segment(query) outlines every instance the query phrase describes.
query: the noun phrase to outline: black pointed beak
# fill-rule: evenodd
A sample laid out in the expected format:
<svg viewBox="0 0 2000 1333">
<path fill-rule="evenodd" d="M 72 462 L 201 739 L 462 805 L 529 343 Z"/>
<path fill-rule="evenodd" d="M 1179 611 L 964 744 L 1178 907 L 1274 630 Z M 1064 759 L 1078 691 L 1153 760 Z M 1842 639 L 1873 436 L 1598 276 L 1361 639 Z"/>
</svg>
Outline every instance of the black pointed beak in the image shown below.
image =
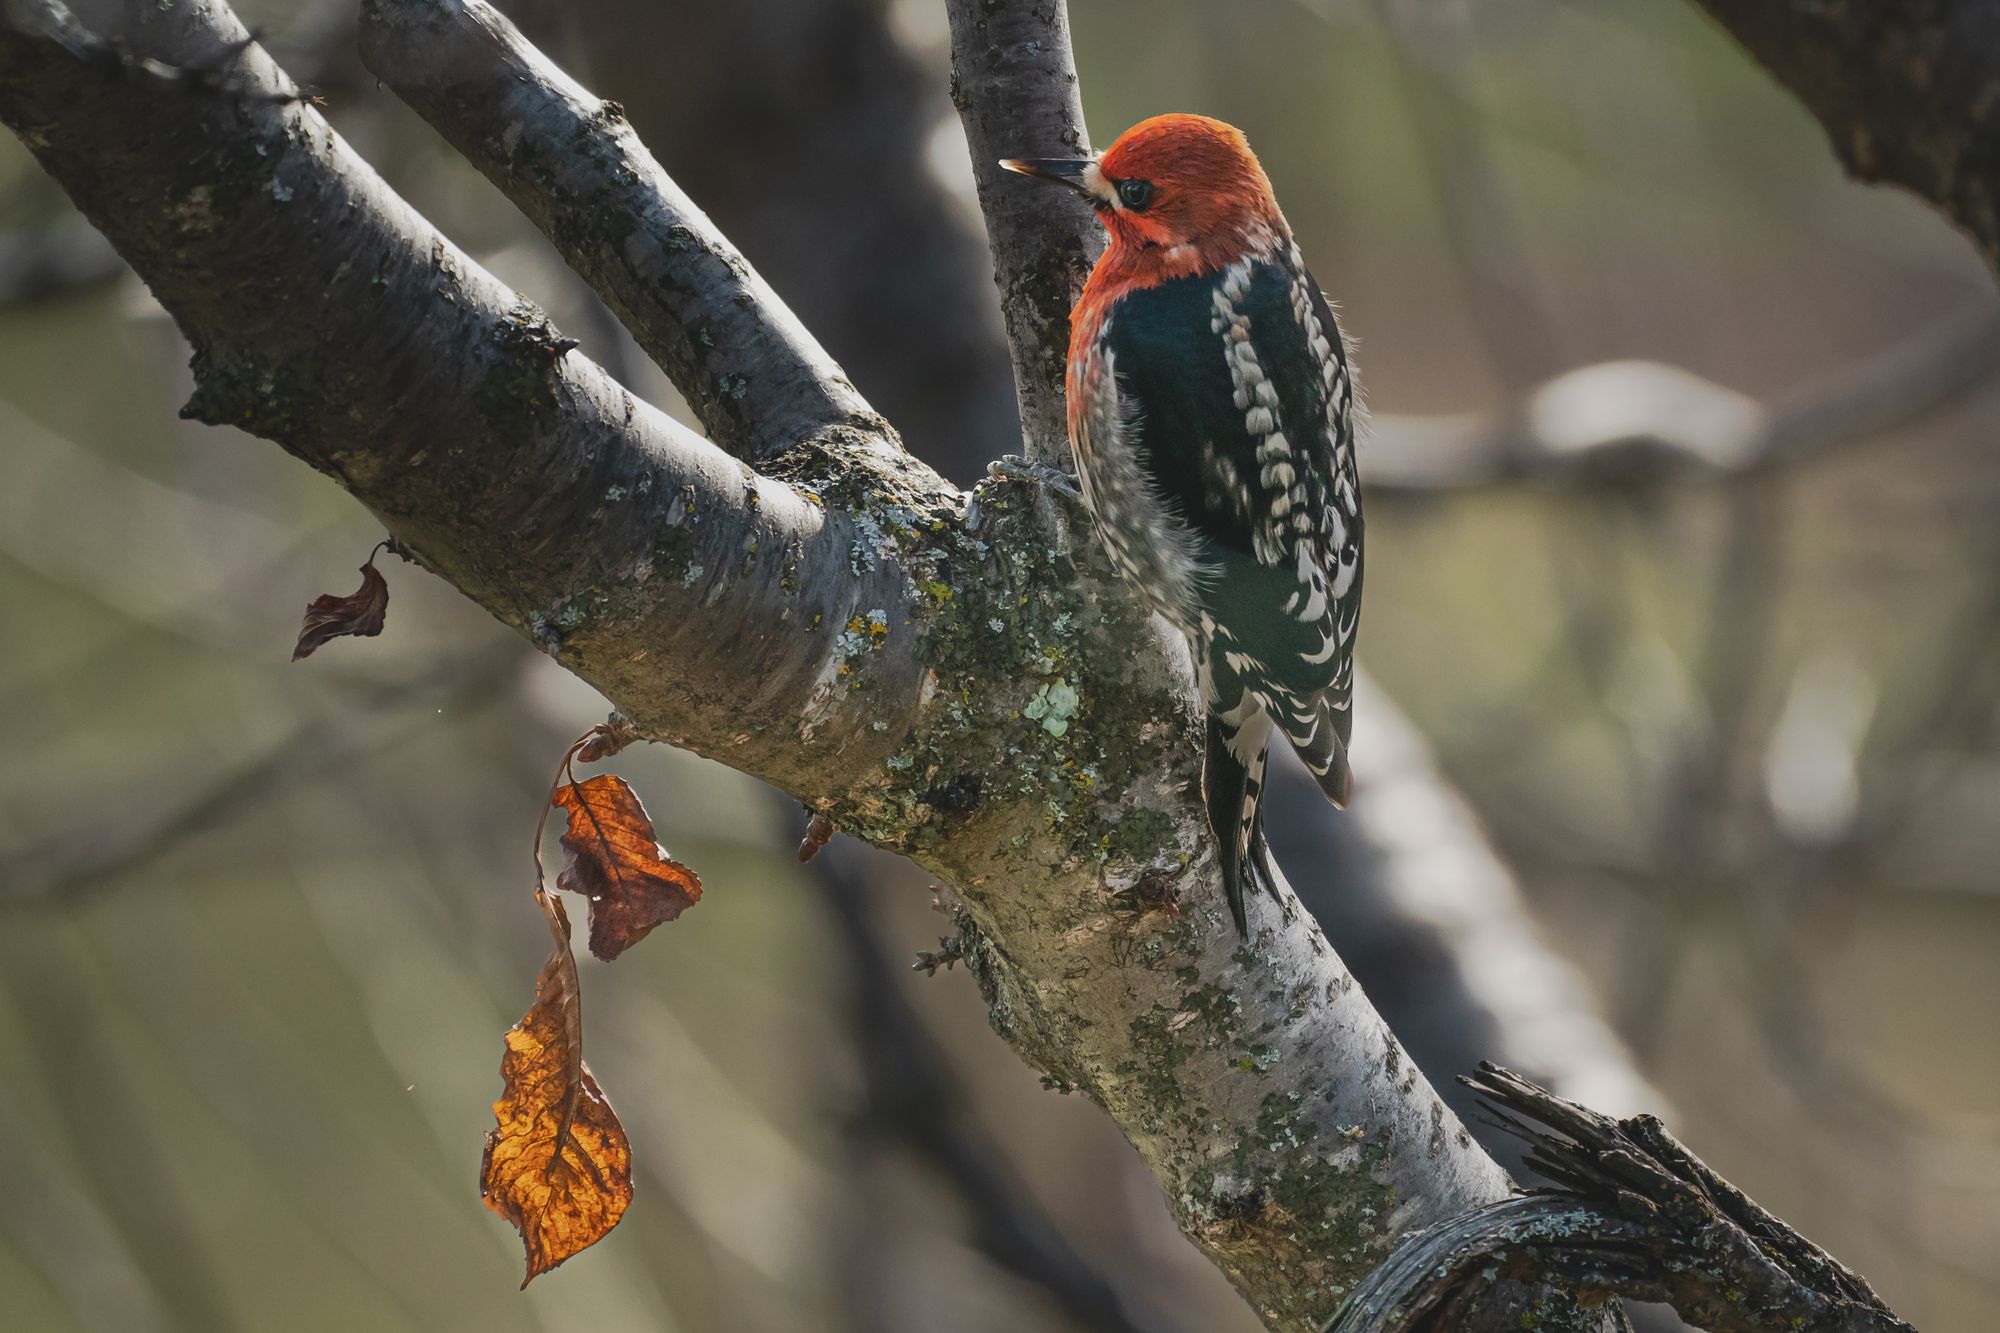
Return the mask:
<svg viewBox="0 0 2000 1333">
<path fill-rule="evenodd" d="M 1086 170 L 1093 165 L 1094 159 L 1001 159 L 999 165 L 1005 170 L 1023 175 L 1042 178 L 1062 184 L 1088 196 L 1089 190 L 1084 178 Z"/>
</svg>

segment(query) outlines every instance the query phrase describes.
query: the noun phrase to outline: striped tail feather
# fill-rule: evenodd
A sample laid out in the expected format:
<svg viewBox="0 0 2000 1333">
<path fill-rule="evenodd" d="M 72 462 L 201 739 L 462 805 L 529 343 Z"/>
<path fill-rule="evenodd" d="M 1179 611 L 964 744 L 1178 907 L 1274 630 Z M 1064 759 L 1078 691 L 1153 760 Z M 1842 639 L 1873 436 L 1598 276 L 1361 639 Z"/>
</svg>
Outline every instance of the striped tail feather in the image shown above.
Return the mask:
<svg viewBox="0 0 2000 1333">
<path fill-rule="evenodd" d="M 1271 726 L 1268 715 L 1258 712 L 1239 726 L 1210 714 L 1207 723 L 1203 778 L 1205 809 L 1218 846 L 1218 861 L 1230 910 L 1240 937 L 1248 938 L 1245 882 L 1254 880 L 1276 899 L 1276 883 L 1262 829 L 1261 802 Z"/>
<path fill-rule="evenodd" d="M 1345 809 L 1351 796 L 1352 784 L 1347 742 L 1351 716 L 1346 695 L 1338 696 L 1329 689 L 1304 707 L 1285 711 L 1286 734 L 1308 770 L 1329 800 L 1338 808 Z"/>
</svg>

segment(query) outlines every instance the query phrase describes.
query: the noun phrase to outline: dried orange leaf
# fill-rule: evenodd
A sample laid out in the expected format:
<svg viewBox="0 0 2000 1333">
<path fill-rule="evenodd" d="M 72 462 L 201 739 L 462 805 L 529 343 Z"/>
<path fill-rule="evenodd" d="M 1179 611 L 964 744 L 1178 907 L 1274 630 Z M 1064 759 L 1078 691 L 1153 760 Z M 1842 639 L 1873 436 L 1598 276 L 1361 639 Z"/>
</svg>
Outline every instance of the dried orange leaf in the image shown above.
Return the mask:
<svg viewBox="0 0 2000 1333">
<path fill-rule="evenodd" d="M 292 657 L 293 662 L 305 658 L 331 639 L 342 636 L 374 636 L 382 633 L 388 600 L 388 587 L 382 574 L 376 569 L 372 557 L 361 569 L 363 580 L 361 587 L 347 598 L 324 593 L 309 603 Z"/>
<path fill-rule="evenodd" d="M 609 962 L 663 921 L 671 921 L 701 897 L 700 880 L 691 869 L 669 858 L 657 842 L 654 827 L 636 794 L 621 777 L 603 775 L 557 787 L 553 801 L 568 815 L 568 828 L 560 840 L 569 857 L 556 886 L 589 898 L 590 950 L 598 958 Z"/>
<path fill-rule="evenodd" d="M 568 922 L 558 899 L 539 893 L 557 941 L 538 978 L 536 999 L 523 1020 L 507 1033 L 502 1065 L 503 1093 L 493 1108 L 498 1125 L 486 1135 L 480 1190 L 487 1205 L 508 1219 L 522 1235 L 528 1268 L 522 1286 L 602 1238 L 615 1226 L 633 1198 L 630 1144 L 618 1119 L 583 1060 L 580 1004 L 575 960 L 568 941 Z"/>
</svg>

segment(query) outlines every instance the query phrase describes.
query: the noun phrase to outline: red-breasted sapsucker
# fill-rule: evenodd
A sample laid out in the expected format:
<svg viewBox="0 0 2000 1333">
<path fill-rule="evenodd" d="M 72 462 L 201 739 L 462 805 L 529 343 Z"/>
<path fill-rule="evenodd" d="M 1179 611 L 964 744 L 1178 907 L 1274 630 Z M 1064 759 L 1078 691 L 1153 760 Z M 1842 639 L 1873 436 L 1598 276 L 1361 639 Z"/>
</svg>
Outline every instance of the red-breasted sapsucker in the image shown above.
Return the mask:
<svg viewBox="0 0 2000 1333">
<path fill-rule="evenodd" d="M 1088 198 L 1108 231 L 1108 243 L 1073 313 L 1067 375 L 1068 423 L 1083 495 L 1111 561 L 1142 598 L 1186 635 L 1208 715 L 1203 794 L 1236 927 L 1247 936 L 1246 879 L 1276 893 L 1259 810 L 1270 734 L 1282 731 L 1336 806 L 1348 800 L 1354 646 L 1362 584 L 1362 526 L 1354 439 L 1355 381 L 1335 315 L 1305 266 L 1262 167 L 1238 129 L 1205 117 L 1166 114 L 1131 127 L 1096 159 L 1009 159 L 1003 167 L 1069 185 Z"/>
</svg>

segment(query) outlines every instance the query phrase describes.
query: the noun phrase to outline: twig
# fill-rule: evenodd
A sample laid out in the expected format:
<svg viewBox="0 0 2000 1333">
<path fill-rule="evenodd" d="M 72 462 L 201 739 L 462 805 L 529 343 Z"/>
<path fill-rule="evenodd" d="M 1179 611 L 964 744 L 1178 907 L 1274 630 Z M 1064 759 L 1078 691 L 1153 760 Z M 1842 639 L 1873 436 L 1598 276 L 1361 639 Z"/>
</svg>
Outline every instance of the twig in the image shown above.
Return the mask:
<svg viewBox="0 0 2000 1333">
<path fill-rule="evenodd" d="M 964 956 L 963 937 L 956 935 L 938 938 L 938 951 L 920 950 L 911 966 L 911 971 L 922 971 L 928 976 L 934 976 L 940 967 L 949 972 Z"/>
</svg>

